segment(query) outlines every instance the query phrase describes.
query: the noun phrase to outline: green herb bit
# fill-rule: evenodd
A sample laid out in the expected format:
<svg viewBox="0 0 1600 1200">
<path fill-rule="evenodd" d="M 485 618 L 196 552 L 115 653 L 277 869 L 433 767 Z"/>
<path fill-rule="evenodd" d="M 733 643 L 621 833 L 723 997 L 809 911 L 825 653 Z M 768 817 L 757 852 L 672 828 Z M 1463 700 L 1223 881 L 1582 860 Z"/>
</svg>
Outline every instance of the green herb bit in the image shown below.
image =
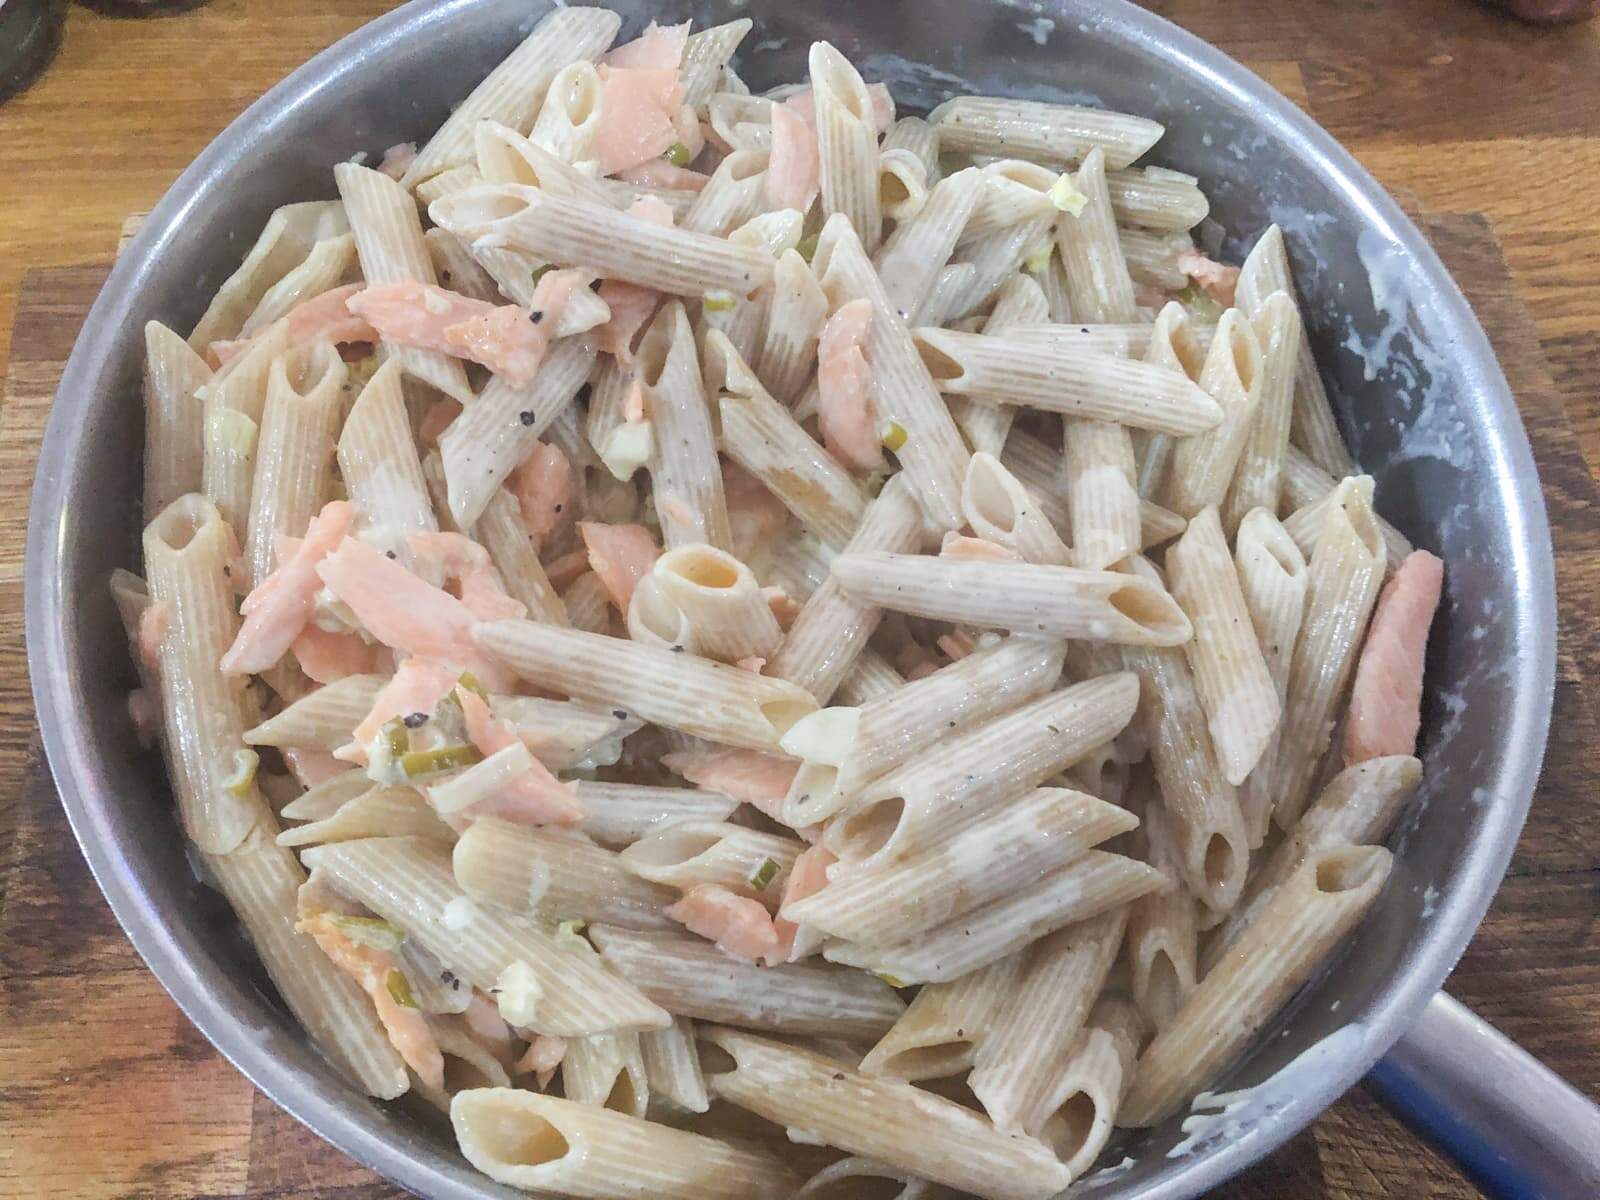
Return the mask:
<svg viewBox="0 0 1600 1200">
<path fill-rule="evenodd" d="M 489 699 L 489 694 L 479 680 L 469 671 L 463 671 L 457 682 L 457 686 L 475 694 L 487 703 Z"/>
<path fill-rule="evenodd" d="M 664 154 L 663 158 L 672 165 L 682 168 L 687 167 L 693 158 L 687 146 L 680 142 L 674 142 Z"/>
<path fill-rule="evenodd" d="M 554 264 L 545 264 L 534 269 L 531 274 L 531 282 L 536 286 L 548 272 L 555 269 Z"/>
<path fill-rule="evenodd" d="M 399 758 L 400 771 L 409 780 L 415 781 L 420 778 L 470 766 L 482 761 L 483 755 L 474 745 L 458 744 L 438 747 L 428 750 L 407 752 Z"/>
<path fill-rule="evenodd" d="M 891 421 L 885 428 L 882 435 L 882 445 L 892 452 L 898 453 L 906 444 L 908 435 L 904 427 L 897 422 Z"/>
<path fill-rule="evenodd" d="M 1203 323 L 1214 324 L 1220 321 L 1224 311 L 1223 307 L 1197 284 L 1192 282 L 1178 293 L 1175 298 L 1192 312 L 1194 316 Z"/>
<path fill-rule="evenodd" d="M 738 299 L 731 291 L 716 289 L 705 293 L 703 299 L 703 309 L 709 313 L 716 313 L 732 311 L 737 305 Z"/>
<path fill-rule="evenodd" d="M 405 937 L 404 933 L 396 926 L 380 918 L 351 916 L 331 913 L 324 916 L 329 925 L 348 939 L 353 942 L 376 949 L 391 952 L 399 949 Z"/>
<path fill-rule="evenodd" d="M 750 876 L 749 881 L 756 890 L 765 890 L 775 879 L 781 866 L 775 859 L 765 858 Z"/>
<path fill-rule="evenodd" d="M 910 984 L 886 972 L 872 972 L 880 979 L 893 988 L 904 988 L 910 986 Z"/>
<path fill-rule="evenodd" d="M 796 246 L 797 251 L 808 264 L 812 262 L 817 251 L 820 237 L 820 233 L 813 233 L 802 238 Z"/>
<path fill-rule="evenodd" d="M 249 794 L 255 783 L 259 766 L 259 756 L 254 750 L 241 749 L 234 752 L 234 765 L 232 770 L 222 782 L 222 786 L 230 794 L 237 797 L 243 797 Z"/>
<path fill-rule="evenodd" d="M 419 1007 L 416 1001 L 408 980 L 404 973 L 397 969 L 391 969 L 385 976 L 384 984 L 389 995 L 396 1004 L 405 1008 L 415 1009 Z"/>
<path fill-rule="evenodd" d="M 387 744 L 390 756 L 396 759 L 401 758 L 410 752 L 410 744 L 409 733 L 402 718 L 396 717 L 385 723 L 380 731 Z"/>
</svg>

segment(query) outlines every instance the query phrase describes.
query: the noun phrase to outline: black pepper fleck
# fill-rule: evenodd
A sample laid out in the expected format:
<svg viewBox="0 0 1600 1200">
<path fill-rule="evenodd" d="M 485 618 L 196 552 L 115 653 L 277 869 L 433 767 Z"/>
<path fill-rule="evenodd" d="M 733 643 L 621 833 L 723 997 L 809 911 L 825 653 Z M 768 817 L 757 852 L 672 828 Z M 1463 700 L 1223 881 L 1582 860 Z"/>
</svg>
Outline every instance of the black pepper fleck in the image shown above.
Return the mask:
<svg viewBox="0 0 1600 1200">
<path fill-rule="evenodd" d="M 387 550 L 385 553 L 386 557 L 391 560 L 396 560 L 398 556 L 396 552 L 392 550 Z"/>
<path fill-rule="evenodd" d="M 554 512 L 558 514 L 562 512 L 564 506 L 558 502 L 554 507 Z"/>
<path fill-rule="evenodd" d="M 541 323 L 544 317 L 543 310 L 531 310 L 529 316 L 530 322 L 536 325 Z"/>
<path fill-rule="evenodd" d="M 445 984 L 453 989 L 459 989 L 460 981 L 453 971 L 447 968 L 442 970 L 441 975 L 441 981 Z"/>
<path fill-rule="evenodd" d="M 619 720 L 626 720 L 628 716 L 627 712 L 622 709 L 612 709 L 612 715 Z"/>
<path fill-rule="evenodd" d="M 536 416 L 534 412 L 530 410 L 525 410 L 519 413 L 519 421 L 525 427 L 531 427 L 535 424 Z"/>
<path fill-rule="evenodd" d="M 1053 734 L 1060 735 L 1062 732 L 1060 728 L 1050 724 L 1047 724 L 1046 728 Z"/>
<path fill-rule="evenodd" d="M 832 1081 L 844 1081 L 846 1077 L 843 1073 L 837 1072 L 832 1075 Z"/>
<path fill-rule="evenodd" d="M 427 714 L 419 711 L 408 714 L 403 718 L 404 725 L 409 729 L 415 729 L 426 723 L 429 718 Z"/>
<path fill-rule="evenodd" d="M 671 652 L 676 653 L 680 653 L 684 652 L 684 647 L 680 644 L 675 644 L 670 647 Z"/>
</svg>

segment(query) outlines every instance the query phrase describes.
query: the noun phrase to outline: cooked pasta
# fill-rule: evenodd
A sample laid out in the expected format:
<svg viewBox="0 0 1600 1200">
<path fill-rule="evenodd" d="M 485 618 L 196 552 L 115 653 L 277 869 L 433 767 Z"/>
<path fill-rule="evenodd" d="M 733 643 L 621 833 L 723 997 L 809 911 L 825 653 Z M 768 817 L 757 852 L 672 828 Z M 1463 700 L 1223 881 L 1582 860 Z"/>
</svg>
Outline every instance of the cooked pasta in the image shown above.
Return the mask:
<svg viewBox="0 0 1600 1200">
<path fill-rule="evenodd" d="M 809 46 L 804 79 L 753 95 L 733 63 L 754 22 L 647 27 L 614 46 L 622 20 L 603 8 L 555 6 L 400 168 L 339 163 L 321 200 L 276 209 L 191 331 L 146 327 L 142 569 L 110 580 L 139 679 L 128 717 L 166 758 L 181 828 L 293 1013 L 333 1064 L 375 1098 L 415 1094 L 447 1113 L 465 1158 L 500 1184 L 593 1200 L 979 1196 L 1047 1200 L 1094 1167 L 1115 1129 L 1158 1122 L 1226 1067 L 1372 905 L 1390 870 L 1384 840 L 1423 773 L 1407 749 L 1423 684 L 1411 566 L 1379 602 L 1385 572 L 1411 552 L 1345 449 L 1308 343 L 1282 230 L 1262 233 L 1237 279 L 1198 248 L 1214 245 L 1202 181 L 1146 161 L 1164 129 L 1144 116 L 1006 97 L 954 96 L 927 115 L 898 115 L 889 89 L 827 41 Z M 1384 738 L 1330 781 L 1323 754 L 1345 710 Z M 1383 720 L 1391 682 L 1411 722 Z"/>
</svg>

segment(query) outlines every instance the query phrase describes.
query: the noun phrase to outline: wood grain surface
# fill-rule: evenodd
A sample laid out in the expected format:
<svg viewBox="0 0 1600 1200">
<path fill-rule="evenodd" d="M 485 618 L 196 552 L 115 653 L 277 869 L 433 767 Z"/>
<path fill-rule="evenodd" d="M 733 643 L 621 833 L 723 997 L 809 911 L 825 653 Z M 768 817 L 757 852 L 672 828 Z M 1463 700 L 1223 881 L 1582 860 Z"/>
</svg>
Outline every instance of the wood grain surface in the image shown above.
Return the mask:
<svg viewBox="0 0 1600 1200">
<path fill-rule="evenodd" d="M 256 1092 L 182 1017 L 123 937 L 77 852 L 40 758 L 28 689 L 22 623 L 22 562 L 27 488 L 59 371 L 116 246 L 124 216 L 148 209 L 182 167 L 244 106 L 305 58 L 392 5 L 374 0 L 222 0 L 178 17 L 127 22 L 72 9 L 60 58 L 33 90 L 0 108 L 0 371 L 6 379 L 0 418 L 0 518 L 0 1197 L 377 1198 L 403 1194 L 311 1135 Z M 1450 982 L 1451 991 L 1591 1094 L 1600 1093 L 1600 809 L 1593 802 L 1600 731 L 1593 682 L 1600 667 L 1600 539 L 1594 470 L 1600 465 L 1600 285 L 1600 26 L 1531 30 L 1469 0 L 1334 0 L 1307 6 L 1239 0 L 1165 0 L 1151 6 L 1253 67 L 1337 136 L 1414 212 L 1466 291 L 1500 354 L 1534 444 L 1556 539 L 1562 627 L 1553 736 L 1534 810 L 1490 914 Z M 1230 1200 L 1472 1197 L 1472 1187 L 1359 1088 L 1275 1156 L 1215 1193 Z"/>
</svg>

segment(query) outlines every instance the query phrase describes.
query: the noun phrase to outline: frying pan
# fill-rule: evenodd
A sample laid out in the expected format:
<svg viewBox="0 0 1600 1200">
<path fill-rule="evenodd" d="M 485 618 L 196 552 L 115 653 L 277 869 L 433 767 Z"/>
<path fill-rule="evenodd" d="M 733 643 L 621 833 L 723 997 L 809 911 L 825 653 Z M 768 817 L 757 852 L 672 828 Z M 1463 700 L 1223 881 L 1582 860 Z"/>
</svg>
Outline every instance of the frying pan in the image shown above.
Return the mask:
<svg viewBox="0 0 1600 1200">
<path fill-rule="evenodd" d="M 809 42 L 826 37 L 893 91 L 903 108 L 924 109 L 959 91 L 1093 103 L 1153 116 L 1167 125 L 1158 161 L 1199 176 L 1214 205 L 1207 235 L 1234 260 L 1270 221 L 1286 230 L 1311 337 L 1357 460 L 1378 479 L 1379 508 L 1416 542 L 1447 562 L 1447 597 L 1429 649 L 1422 790 L 1391 841 L 1398 865 L 1380 902 L 1349 944 L 1265 1031 L 1199 1114 L 1123 1140 L 1070 1194 L 1160 1200 L 1197 1196 L 1284 1142 L 1365 1074 L 1496 1194 L 1569 1198 L 1600 1196 L 1600 1120 L 1593 1105 L 1439 991 L 1498 887 L 1531 800 L 1550 718 L 1556 629 L 1552 553 L 1535 466 L 1509 390 L 1483 333 L 1431 248 L 1379 186 L 1322 130 L 1251 73 L 1170 23 L 1118 0 L 661 0 L 617 0 L 631 34 L 650 17 L 708 24 L 747 14 L 757 21 L 739 68 L 756 89 L 802 76 Z M 43 446 L 33 497 L 26 574 L 28 652 L 44 741 L 62 800 L 92 871 L 133 943 L 193 1022 L 257 1086 L 332 1143 L 409 1189 L 438 1199 L 517 1195 L 470 1170 L 439 1123 L 409 1104 L 378 1105 L 350 1088 L 310 1046 L 274 995 L 226 908 L 189 869 L 160 764 L 136 746 L 123 703 L 133 677 L 105 579 L 113 566 L 137 564 L 142 326 L 152 318 L 188 330 L 276 205 L 332 195 L 331 164 L 426 135 L 547 8 L 545 0 L 418 0 L 361 29 L 296 71 L 243 114 L 178 179 L 109 276 L 66 368 Z"/>
</svg>

